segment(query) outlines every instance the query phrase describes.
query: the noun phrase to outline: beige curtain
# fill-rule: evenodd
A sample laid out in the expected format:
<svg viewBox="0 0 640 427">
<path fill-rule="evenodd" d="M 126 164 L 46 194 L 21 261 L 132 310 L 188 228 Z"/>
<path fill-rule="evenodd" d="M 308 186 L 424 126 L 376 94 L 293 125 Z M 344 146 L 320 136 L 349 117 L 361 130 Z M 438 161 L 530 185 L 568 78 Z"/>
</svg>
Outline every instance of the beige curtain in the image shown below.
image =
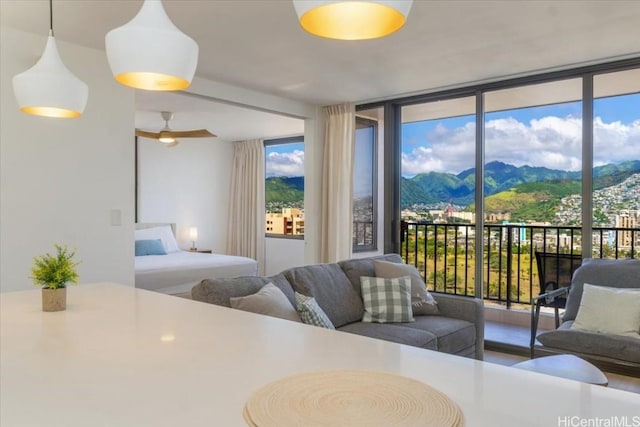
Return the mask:
<svg viewBox="0 0 640 427">
<path fill-rule="evenodd" d="M 352 253 L 352 193 L 353 161 L 355 142 L 355 108 L 353 103 L 333 106 L 325 107 L 326 125 L 323 163 L 322 232 L 322 262 L 334 262 L 350 258 Z"/>
<path fill-rule="evenodd" d="M 264 185 L 265 181 L 264 166 L 264 150 L 263 139 L 234 142 L 234 153 L 228 215 L 228 223 L 227 254 L 252 258 L 258 261 L 260 275 L 264 274 L 264 266 L 265 204 Z"/>
</svg>

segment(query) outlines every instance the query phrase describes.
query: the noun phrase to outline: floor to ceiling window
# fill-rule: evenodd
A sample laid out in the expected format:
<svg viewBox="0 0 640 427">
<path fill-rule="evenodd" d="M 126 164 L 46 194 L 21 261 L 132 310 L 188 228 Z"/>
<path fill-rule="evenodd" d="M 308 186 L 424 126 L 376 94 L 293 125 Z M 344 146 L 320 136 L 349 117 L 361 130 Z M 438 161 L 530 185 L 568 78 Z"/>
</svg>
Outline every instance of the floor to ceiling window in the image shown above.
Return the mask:
<svg viewBox="0 0 640 427">
<path fill-rule="evenodd" d="M 507 306 L 528 304 L 539 286 L 536 253 L 570 257 L 580 263 L 582 258 L 640 258 L 640 58 L 597 65 L 387 101 L 383 104 L 390 119 L 385 134 L 385 157 L 385 247 L 400 253 L 406 262 L 416 266 L 432 291 L 469 295 L 483 294 L 484 298 Z"/>
<path fill-rule="evenodd" d="M 616 72 L 594 75 L 593 154 L 593 230 L 592 249 L 594 257 L 619 258 L 639 257 L 640 249 L 640 68 Z"/>
<path fill-rule="evenodd" d="M 487 92 L 484 98 L 485 113 L 484 132 L 485 163 L 484 174 L 484 210 L 486 246 L 484 256 L 485 267 L 483 272 L 484 296 L 487 300 L 512 303 L 528 303 L 539 288 L 535 252 L 550 253 L 580 253 L 581 244 L 582 144 L 582 79 L 577 78 L 522 86 Z"/>
<path fill-rule="evenodd" d="M 401 177 L 400 192 L 402 228 L 404 233 L 401 251 L 407 262 L 416 265 L 423 274 L 429 290 L 467 294 L 473 294 L 474 272 L 474 247 L 475 236 L 473 226 L 475 222 L 474 206 L 475 196 L 475 98 L 463 97 L 449 100 L 429 102 L 403 106 L 401 112 Z"/>
</svg>

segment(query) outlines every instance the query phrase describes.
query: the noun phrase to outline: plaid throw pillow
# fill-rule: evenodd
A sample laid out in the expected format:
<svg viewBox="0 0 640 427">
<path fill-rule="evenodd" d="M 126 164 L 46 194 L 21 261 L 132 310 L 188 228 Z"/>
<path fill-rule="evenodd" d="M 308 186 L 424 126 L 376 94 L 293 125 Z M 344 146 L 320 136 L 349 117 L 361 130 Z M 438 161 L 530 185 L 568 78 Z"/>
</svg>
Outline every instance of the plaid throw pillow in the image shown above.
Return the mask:
<svg viewBox="0 0 640 427">
<path fill-rule="evenodd" d="M 363 300 L 365 311 L 361 322 L 375 322 L 379 323 L 402 322 L 410 322 L 414 321 L 411 302 L 411 280 L 409 276 L 391 279 L 363 276 L 361 279 L 361 285 Z"/>
<path fill-rule="evenodd" d="M 334 325 L 313 297 L 306 296 L 297 292 L 295 294 L 297 310 L 303 323 L 311 325 L 318 326 L 330 329 L 335 329 Z"/>
</svg>

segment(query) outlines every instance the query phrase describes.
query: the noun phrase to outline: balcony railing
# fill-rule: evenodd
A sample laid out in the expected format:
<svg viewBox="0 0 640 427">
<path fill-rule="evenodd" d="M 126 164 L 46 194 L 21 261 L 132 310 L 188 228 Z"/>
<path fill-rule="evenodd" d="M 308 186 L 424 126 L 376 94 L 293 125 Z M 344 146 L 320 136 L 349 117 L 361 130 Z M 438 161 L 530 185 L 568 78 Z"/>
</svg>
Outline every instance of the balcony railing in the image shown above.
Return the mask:
<svg viewBox="0 0 640 427">
<path fill-rule="evenodd" d="M 376 249 L 375 244 L 375 230 L 373 221 L 353 221 L 353 248 L 354 252 L 368 251 Z"/>
<path fill-rule="evenodd" d="M 539 293 L 539 281 L 535 257 L 535 251 L 581 254 L 582 231 L 579 227 L 518 225 L 517 224 L 485 225 L 483 237 L 484 258 L 478 261 L 475 255 L 475 224 L 444 224 L 428 222 L 401 222 L 401 255 L 405 262 L 415 266 L 421 273 L 430 291 L 469 296 L 475 296 L 475 262 L 482 262 L 483 299 L 510 307 L 514 304 L 530 304 L 531 296 Z M 640 251 L 640 228 L 594 228 L 591 236 L 593 249 L 592 258 L 637 258 Z"/>
</svg>

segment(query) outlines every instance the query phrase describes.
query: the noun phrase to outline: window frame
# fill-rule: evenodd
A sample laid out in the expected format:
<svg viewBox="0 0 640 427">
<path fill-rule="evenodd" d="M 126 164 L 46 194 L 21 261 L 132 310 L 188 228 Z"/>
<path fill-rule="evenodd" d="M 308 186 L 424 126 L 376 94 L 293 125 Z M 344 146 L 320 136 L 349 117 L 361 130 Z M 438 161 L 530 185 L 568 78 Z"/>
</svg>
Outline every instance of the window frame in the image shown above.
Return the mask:
<svg viewBox="0 0 640 427">
<path fill-rule="evenodd" d="M 371 127 L 373 131 L 372 141 L 372 180 L 371 184 L 372 192 L 372 245 L 358 245 L 352 241 L 352 253 L 373 252 L 378 250 L 378 175 L 378 149 L 379 127 L 378 121 L 362 117 L 356 116 L 356 132 L 359 125 L 364 125 L 364 127 Z M 352 207 L 352 223 L 355 224 L 354 212 Z M 354 172 L 355 170 L 355 161 L 357 157 L 354 148 Z M 352 203 L 356 200 L 352 197 Z"/>
<path fill-rule="evenodd" d="M 294 136 L 278 138 L 266 139 L 263 142 L 263 146 L 266 154 L 266 148 L 273 146 L 291 144 L 305 144 L 304 135 L 297 136 Z M 271 233 L 266 232 L 266 223 L 265 224 L 265 238 L 289 239 L 292 240 L 304 240 L 305 235 L 294 235 Z M 264 217 L 264 221 L 266 222 L 266 198 L 265 196 Z M 265 194 L 266 192 L 266 167 L 265 170 L 265 174 L 264 178 L 265 186 Z M 304 197 L 303 199 L 303 213 L 304 211 Z M 265 167 L 266 165 L 266 155 L 265 157 Z M 303 174 L 303 179 L 305 178 Z M 306 146 L 305 149 L 306 154 Z"/>
<path fill-rule="evenodd" d="M 526 76 L 477 83 L 468 85 L 464 84 L 454 88 L 356 105 L 356 111 L 383 107 L 384 111 L 384 144 L 385 148 L 384 159 L 384 240 L 383 244 L 385 253 L 391 252 L 399 253 L 401 244 L 401 221 L 399 197 L 400 189 L 400 150 L 401 140 L 400 136 L 401 118 L 400 110 L 402 106 L 469 96 L 476 96 L 476 175 L 484 177 L 484 130 L 481 126 L 484 122 L 484 94 L 495 90 L 582 77 L 583 129 L 583 156 L 582 163 L 583 207 L 582 226 L 584 235 L 592 232 L 591 204 L 593 195 L 592 180 L 593 117 L 593 78 L 598 75 L 640 67 L 640 58 L 633 58 L 555 71 L 547 71 Z M 485 181 L 476 179 L 476 195 L 480 200 L 484 199 L 483 186 L 478 186 L 477 182 Z M 591 239 L 583 239 L 583 253 L 591 253 Z M 482 230 L 483 221 L 477 219 L 477 229 Z M 477 210 L 483 204 L 476 202 Z M 476 218 L 482 217 L 476 211 Z"/>
</svg>

